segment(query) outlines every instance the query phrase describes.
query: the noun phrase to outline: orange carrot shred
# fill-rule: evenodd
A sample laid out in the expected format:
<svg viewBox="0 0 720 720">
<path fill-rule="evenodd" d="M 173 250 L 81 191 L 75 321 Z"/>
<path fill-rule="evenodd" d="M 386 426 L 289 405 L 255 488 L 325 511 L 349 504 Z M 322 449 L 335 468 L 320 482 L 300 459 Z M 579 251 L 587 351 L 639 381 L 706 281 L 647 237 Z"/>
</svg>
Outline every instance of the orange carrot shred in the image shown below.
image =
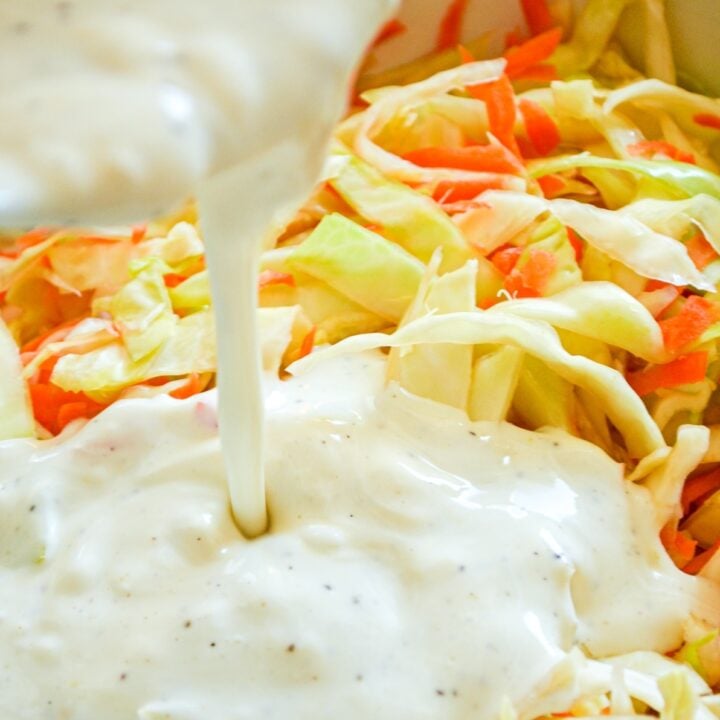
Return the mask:
<svg viewBox="0 0 720 720">
<path fill-rule="evenodd" d="M 415 164 L 424 167 L 441 167 L 483 172 L 506 173 L 518 174 L 523 171 L 524 167 L 517 157 L 504 146 L 489 144 L 487 145 L 475 145 L 459 148 L 430 147 L 417 149 L 406 153 L 403 158 Z"/>
<path fill-rule="evenodd" d="M 21 252 L 48 239 L 52 233 L 52 229 L 40 227 L 32 230 L 22 235 L 15 240 L 15 247 Z"/>
<path fill-rule="evenodd" d="M 551 199 L 559 195 L 566 186 L 566 181 L 562 176 L 555 174 L 548 174 L 538 178 L 537 181 L 545 197 Z"/>
<path fill-rule="evenodd" d="M 259 289 L 274 285 L 287 285 L 293 287 L 295 286 L 295 281 L 292 274 L 271 270 L 264 270 L 259 274 L 258 283 Z"/>
<path fill-rule="evenodd" d="M 661 388 L 669 388 L 699 382 L 705 378 L 708 364 L 708 352 L 701 351 L 681 356 L 666 364 L 649 366 L 645 369 L 627 374 L 626 379 L 635 392 L 642 397 L 647 395 Z"/>
<path fill-rule="evenodd" d="M 505 71 L 509 77 L 513 78 L 530 68 L 542 63 L 550 57 L 559 44 L 562 38 L 562 28 L 552 28 L 532 38 L 520 45 L 506 51 L 505 56 L 507 63 Z"/>
<path fill-rule="evenodd" d="M 174 273 L 168 273 L 163 276 L 164 283 L 166 287 L 171 288 L 176 287 L 187 279 L 185 275 Z"/>
<path fill-rule="evenodd" d="M 438 202 L 443 204 L 469 200 L 473 199 L 486 190 L 491 189 L 502 189 L 502 182 L 493 180 L 461 180 L 459 181 L 442 181 L 438 182 L 434 189 L 432 197 Z"/>
<path fill-rule="evenodd" d="M 695 553 L 697 542 L 693 540 L 683 533 L 677 531 L 676 522 L 671 521 L 664 526 L 660 532 L 660 538 L 662 543 L 676 566 L 682 569 L 691 561 Z"/>
<path fill-rule="evenodd" d="M 526 98 L 521 98 L 518 105 L 525 124 L 526 131 L 528 138 L 539 155 L 545 156 L 557 148 L 560 142 L 560 135 L 556 123 L 543 107 L 539 104 Z"/>
<path fill-rule="evenodd" d="M 514 129 L 517 113 L 514 90 L 507 75 L 502 75 L 497 81 L 470 86 L 466 89 L 472 96 L 485 102 L 487 109 L 489 127 L 492 134 L 516 156 L 522 157 L 514 135 Z"/>
<path fill-rule="evenodd" d="M 519 81 L 546 82 L 550 82 L 558 79 L 557 69 L 554 66 L 546 63 L 540 63 L 517 72 L 512 76 L 514 80 Z"/>
<path fill-rule="evenodd" d="M 147 224 L 137 224 L 131 227 L 131 241 L 136 244 L 143 240 L 146 234 L 147 230 Z"/>
<path fill-rule="evenodd" d="M 579 263 L 582 259 L 584 252 L 584 246 L 582 238 L 570 227 L 566 227 L 566 232 L 569 242 L 573 249 L 577 263 Z"/>
<path fill-rule="evenodd" d="M 693 154 L 681 150 L 675 146 L 668 142 L 655 140 L 652 141 L 647 140 L 634 143 L 627 146 L 627 150 L 632 155 L 652 159 L 656 154 L 660 154 L 677 161 L 693 164 L 696 162 Z"/>
<path fill-rule="evenodd" d="M 461 42 L 462 26 L 468 3 L 468 0 L 451 0 L 444 15 L 441 19 L 436 42 L 436 51 L 443 51 L 457 46 Z"/>
<path fill-rule="evenodd" d="M 514 296 L 519 298 L 540 297 L 557 265 L 556 257 L 550 252 L 540 249 L 531 249 L 526 263 L 520 268 L 515 266 L 506 278 L 504 285 L 505 289 Z"/>
<path fill-rule="evenodd" d="M 701 232 L 698 232 L 686 242 L 686 248 L 689 256 L 698 269 L 702 270 L 712 262 L 720 257 L 713 247 Z"/>
<path fill-rule="evenodd" d="M 693 119 L 695 123 L 701 126 L 713 129 L 720 130 L 720 115 L 716 115 L 708 113 L 700 113 L 693 116 Z"/>
<path fill-rule="evenodd" d="M 682 500 L 683 514 L 687 514 L 693 504 L 704 499 L 711 494 L 720 489 L 720 467 L 709 472 L 692 478 L 688 479 L 683 487 L 682 496 Z"/>
<path fill-rule="evenodd" d="M 720 538 L 708 549 L 697 555 L 682 568 L 687 573 L 693 575 L 697 575 L 707 564 L 720 549 Z"/>
<path fill-rule="evenodd" d="M 720 316 L 718 305 L 704 298 L 692 295 L 685 302 L 680 312 L 676 316 L 659 322 L 662 331 L 666 349 L 671 353 L 675 353 L 685 346 L 699 338 Z"/>
<path fill-rule="evenodd" d="M 459 55 L 461 64 L 466 64 L 470 63 L 475 62 L 476 58 L 474 56 L 466 47 L 461 44 L 458 44 L 457 48 Z"/>
<path fill-rule="evenodd" d="M 406 32 L 407 26 L 402 21 L 397 18 L 393 18 L 384 24 L 377 34 L 372 44 L 373 48 L 385 43 L 397 36 Z"/>
<path fill-rule="evenodd" d="M 316 326 L 313 326 L 309 332 L 305 336 L 300 346 L 298 359 L 302 358 L 310 354 L 314 346 L 314 344 L 317 328 Z"/>
<path fill-rule="evenodd" d="M 88 417 L 88 404 L 84 401 L 78 401 L 74 402 L 69 402 L 61 405 L 58 411 L 56 423 L 58 431 L 62 431 L 69 423 L 77 419 Z"/>
<path fill-rule="evenodd" d="M 514 29 L 506 33 L 504 43 L 506 51 L 511 48 L 522 44 L 524 40 L 523 33 L 519 27 L 515 27 Z"/>
<path fill-rule="evenodd" d="M 511 246 L 506 246 L 495 251 L 490 258 L 490 259 L 500 272 L 507 276 L 512 271 L 517 263 L 522 252 L 522 248 Z"/>
<path fill-rule="evenodd" d="M 532 35 L 536 35 L 545 31 L 551 28 L 553 24 L 553 19 L 548 7 L 546 0 L 521 0 L 522 10 L 529 29 Z"/>
<path fill-rule="evenodd" d="M 192 372 L 187 378 L 186 383 L 169 393 L 170 396 L 177 399 L 185 399 L 202 391 L 203 385 L 200 376 L 197 372 Z"/>
</svg>

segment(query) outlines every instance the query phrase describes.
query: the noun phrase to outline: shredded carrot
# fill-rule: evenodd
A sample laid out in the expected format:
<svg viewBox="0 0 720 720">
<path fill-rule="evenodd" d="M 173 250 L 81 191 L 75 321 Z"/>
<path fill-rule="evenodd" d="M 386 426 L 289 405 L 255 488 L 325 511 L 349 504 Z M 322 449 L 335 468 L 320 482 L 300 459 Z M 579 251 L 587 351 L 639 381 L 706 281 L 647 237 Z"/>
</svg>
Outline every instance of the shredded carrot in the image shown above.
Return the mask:
<svg viewBox="0 0 720 720">
<path fill-rule="evenodd" d="M 508 173 L 516 174 L 523 171 L 524 167 L 517 157 L 504 146 L 493 144 L 486 145 L 475 145 L 459 148 L 430 147 L 417 149 L 404 154 L 405 159 L 417 165 L 424 167 L 441 167 L 483 172 Z"/>
<path fill-rule="evenodd" d="M 443 51 L 457 46 L 461 40 L 462 26 L 468 3 L 468 0 L 451 0 L 443 17 L 440 22 L 436 43 L 436 51 Z"/>
<path fill-rule="evenodd" d="M 701 232 L 698 232 L 686 242 L 686 248 L 689 256 L 698 269 L 702 270 L 712 262 L 720 257 L 713 247 Z"/>
<path fill-rule="evenodd" d="M 685 534 L 677 530 L 677 525 L 675 521 L 671 521 L 664 526 L 660 532 L 660 538 L 662 543 L 676 566 L 682 569 L 691 561 L 695 553 L 697 542 L 689 537 Z"/>
<path fill-rule="evenodd" d="M 495 251 L 490 258 L 493 263 L 503 275 L 508 275 L 514 268 L 517 263 L 522 252 L 522 248 L 511 246 L 506 246 Z"/>
<path fill-rule="evenodd" d="M 557 69 L 554 66 L 546 63 L 533 65 L 523 70 L 519 71 L 512 76 L 515 81 L 529 81 L 541 83 L 548 83 L 558 79 Z"/>
<path fill-rule="evenodd" d="M 548 7 L 546 0 L 521 0 L 522 10 L 529 29 L 532 35 L 536 35 L 550 29 L 553 25 L 553 19 Z"/>
<path fill-rule="evenodd" d="M 516 26 L 514 29 L 506 33 L 504 43 L 506 51 L 511 48 L 522 44 L 524 40 L 523 34 L 520 28 Z"/>
<path fill-rule="evenodd" d="M 22 235 L 15 240 L 15 248 L 21 253 L 25 250 L 46 240 L 49 238 L 53 231 L 48 228 L 36 228 Z"/>
<path fill-rule="evenodd" d="M 520 112 L 523 118 L 528 138 L 536 151 L 542 157 L 547 155 L 557 148 L 560 142 L 560 135 L 556 123 L 543 107 L 539 104 L 526 98 L 521 98 L 518 104 Z"/>
<path fill-rule="evenodd" d="M 521 156 L 514 134 L 514 128 L 517 114 L 515 94 L 511 83 L 507 75 L 502 75 L 497 81 L 468 86 L 467 90 L 472 96 L 485 102 L 487 109 L 489 128 L 493 135 L 512 152 L 519 157 Z"/>
<path fill-rule="evenodd" d="M 708 113 L 701 113 L 693 116 L 693 119 L 695 123 L 701 126 L 713 129 L 720 130 L 720 115 L 716 115 Z"/>
<path fill-rule="evenodd" d="M 693 154 L 681 150 L 669 142 L 656 140 L 646 140 L 634 143 L 627 146 L 627 150 L 632 155 L 652 159 L 656 154 L 660 154 L 677 161 L 688 163 L 695 164 L 695 158 Z"/>
<path fill-rule="evenodd" d="M 626 379 L 635 392 L 642 397 L 647 395 L 661 388 L 669 388 L 699 382 L 705 378 L 708 364 L 708 352 L 701 351 L 681 356 L 666 364 L 649 366 L 645 369 L 627 374 Z"/>
<path fill-rule="evenodd" d="M 169 393 L 170 396 L 177 399 L 185 399 L 200 392 L 204 389 L 204 384 L 197 372 L 192 372 L 187 378 L 185 384 L 177 388 Z"/>
<path fill-rule="evenodd" d="M 147 230 L 147 224 L 137 224 L 132 226 L 131 233 L 131 241 L 136 244 L 143 240 L 146 234 Z"/>
<path fill-rule="evenodd" d="M 80 417 L 89 418 L 99 413 L 105 406 L 94 401 L 82 393 L 65 391 L 50 383 L 36 383 L 29 385 L 29 391 L 34 414 L 36 421 L 53 434 L 58 434 L 70 421 Z"/>
<path fill-rule="evenodd" d="M 501 181 L 487 180 L 462 180 L 458 181 L 442 181 L 438 182 L 433 191 L 432 198 L 440 203 L 451 203 L 462 201 L 470 200 L 476 197 L 486 190 L 491 189 L 501 189 L 503 185 Z"/>
<path fill-rule="evenodd" d="M 287 285 L 293 287 L 295 286 L 295 281 L 292 274 L 271 270 L 264 270 L 259 274 L 258 281 L 259 289 L 274 285 Z"/>
<path fill-rule="evenodd" d="M 397 18 L 393 18 L 384 24 L 377 34 L 372 44 L 372 47 L 376 47 L 385 43 L 397 36 L 406 32 L 407 26 L 402 21 Z"/>
<path fill-rule="evenodd" d="M 173 273 L 168 273 L 163 276 L 164 283 L 166 287 L 171 288 L 176 287 L 188 278 L 184 275 Z"/>
<path fill-rule="evenodd" d="M 62 431 L 69 423 L 77 419 L 88 417 L 88 404 L 84 401 L 78 401 L 62 404 L 59 409 L 56 420 L 58 431 Z"/>
<path fill-rule="evenodd" d="M 682 568 L 687 573 L 693 575 L 697 575 L 707 564 L 720 549 L 720 538 L 708 549 L 697 555 Z"/>
<path fill-rule="evenodd" d="M 576 261 L 579 263 L 582 259 L 584 252 L 584 244 L 582 239 L 571 227 L 566 227 L 566 232 L 568 240 L 574 251 Z"/>
<path fill-rule="evenodd" d="M 298 359 L 302 358 L 310 354 L 314 346 L 314 343 L 317 330 L 317 326 L 313 326 L 309 332 L 305 336 L 302 342 L 299 350 Z"/>
<path fill-rule="evenodd" d="M 711 494 L 720 489 L 720 467 L 709 472 L 692 478 L 688 479 L 683 487 L 682 496 L 683 515 L 687 514 L 693 504 L 704 499 Z"/>
<path fill-rule="evenodd" d="M 699 296 L 692 295 L 685 302 L 677 316 L 659 322 L 663 335 L 666 349 L 673 354 L 697 339 L 715 322 L 720 318 L 719 305 Z"/>
<path fill-rule="evenodd" d="M 541 249 L 531 249 L 526 263 L 520 268 L 515 266 L 507 276 L 504 285 L 505 289 L 512 295 L 519 298 L 540 297 L 556 267 L 557 261 L 554 253 Z"/>
<path fill-rule="evenodd" d="M 562 176 L 555 174 L 548 174 L 538 178 L 537 181 L 545 197 L 551 199 L 559 195 L 566 186 L 566 181 Z"/>
<path fill-rule="evenodd" d="M 470 63 L 475 62 L 476 58 L 466 47 L 461 44 L 458 44 L 457 48 L 460 59 L 460 64 L 466 64 Z"/>
<path fill-rule="evenodd" d="M 530 68 L 539 65 L 549 58 L 558 46 L 562 38 L 562 28 L 552 28 L 534 37 L 520 45 L 506 51 L 505 56 L 507 63 L 505 71 L 510 78 L 514 78 Z"/>
</svg>

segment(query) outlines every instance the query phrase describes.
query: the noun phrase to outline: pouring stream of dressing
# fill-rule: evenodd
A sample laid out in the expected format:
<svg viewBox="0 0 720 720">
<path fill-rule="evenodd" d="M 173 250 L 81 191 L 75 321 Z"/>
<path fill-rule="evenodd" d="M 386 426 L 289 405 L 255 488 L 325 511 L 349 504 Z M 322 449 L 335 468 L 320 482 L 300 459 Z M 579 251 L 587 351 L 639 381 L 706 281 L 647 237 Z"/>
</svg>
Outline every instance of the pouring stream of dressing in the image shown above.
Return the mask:
<svg viewBox="0 0 720 720">
<path fill-rule="evenodd" d="M 395 7 L 395 0 L 302 0 L 271 0 L 213 0 L 179 5 L 173 0 L 125 0 L 82 0 L 49 4 L 43 0 L 6 0 L 0 7 L 0 95 L 3 99 L 3 122 L 0 128 L 0 226 L 131 222 L 154 216 L 198 192 L 217 318 L 221 431 L 232 508 L 240 529 L 250 537 L 264 532 L 267 522 L 263 473 L 263 415 L 255 322 L 256 270 L 262 236 L 289 217 L 309 194 L 319 174 L 328 137 L 344 108 L 351 71 L 379 25 Z"/>
</svg>

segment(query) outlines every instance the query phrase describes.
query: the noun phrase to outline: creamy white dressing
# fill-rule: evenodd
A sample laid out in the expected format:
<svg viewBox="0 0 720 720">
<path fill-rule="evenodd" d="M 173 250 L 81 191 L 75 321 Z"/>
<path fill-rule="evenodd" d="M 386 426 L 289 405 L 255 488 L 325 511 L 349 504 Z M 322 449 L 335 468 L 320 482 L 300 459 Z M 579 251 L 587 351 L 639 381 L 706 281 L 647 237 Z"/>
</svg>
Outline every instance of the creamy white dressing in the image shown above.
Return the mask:
<svg viewBox="0 0 720 720">
<path fill-rule="evenodd" d="M 218 330 L 219 384 L 221 391 L 221 428 L 231 502 L 238 525 L 250 537 L 266 530 L 266 507 L 262 465 L 263 426 L 255 320 L 257 266 L 262 239 L 289 218 L 309 195 L 320 172 L 328 139 L 346 104 L 350 75 L 378 26 L 396 4 L 395 0 L 301 0 L 204 0 L 200 3 L 178 3 L 174 0 L 66 0 L 50 4 L 45 0 L 8 0 L 0 5 L 0 95 L 3 99 L 3 122 L 0 126 L 0 226 L 124 222 L 156 216 L 192 193 L 199 193 Z"/>
<path fill-rule="evenodd" d="M 520 704 L 575 644 L 599 656 L 639 649 L 669 650 L 679 642 L 695 581 L 676 570 L 662 550 L 653 525 L 651 499 L 643 489 L 623 481 L 621 468 L 591 444 L 560 434 L 531 433 L 506 424 L 470 423 L 457 411 L 383 387 L 385 358 L 372 354 L 328 361 L 307 375 L 284 382 L 266 378 L 267 438 L 266 464 L 272 532 L 251 542 L 240 537 L 228 512 L 213 393 L 180 402 L 167 397 L 118 403 L 71 437 L 43 443 L 9 441 L 0 446 L 0 717 L 12 720 L 71 718 L 75 720 L 194 720 L 254 718 L 458 718 L 493 718 L 504 694 Z"/>
</svg>

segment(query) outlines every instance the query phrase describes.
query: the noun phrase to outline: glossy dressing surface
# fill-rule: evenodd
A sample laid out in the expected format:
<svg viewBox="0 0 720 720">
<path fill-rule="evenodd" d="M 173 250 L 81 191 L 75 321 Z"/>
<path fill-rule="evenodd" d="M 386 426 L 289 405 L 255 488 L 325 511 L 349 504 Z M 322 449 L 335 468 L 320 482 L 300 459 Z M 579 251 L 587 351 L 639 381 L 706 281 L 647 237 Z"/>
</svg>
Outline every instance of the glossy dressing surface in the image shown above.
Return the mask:
<svg viewBox="0 0 720 720">
<path fill-rule="evenodd" d="M 575 643 L 601 656 L 641 648 L 665 651 L 678 642 L 695 582 L 675 569 L 658 544 L 646 491 L 623 482 L 621 468 L 590 444 L 559 434 L 530 433 L 506 424 L 469 424 L 459 412 L 383 387 L 384 358 L 373 354 L 328 361 L 306 375 L 283 382 L 268 378 L 264 391 L 267 414 L 267 474 L 273 531 L 250 542 L 240 537 L 229 516 L 212 393 L 182 402 L 167 398 L 119 403 L 66 441 L 4 443 L 0 498 L 0 715 L 9 720 L 64 718 L 83 720 L 250 718 L 487 718 L 495 716 L 503 694 L 521 702 Z"/>
</svg>

